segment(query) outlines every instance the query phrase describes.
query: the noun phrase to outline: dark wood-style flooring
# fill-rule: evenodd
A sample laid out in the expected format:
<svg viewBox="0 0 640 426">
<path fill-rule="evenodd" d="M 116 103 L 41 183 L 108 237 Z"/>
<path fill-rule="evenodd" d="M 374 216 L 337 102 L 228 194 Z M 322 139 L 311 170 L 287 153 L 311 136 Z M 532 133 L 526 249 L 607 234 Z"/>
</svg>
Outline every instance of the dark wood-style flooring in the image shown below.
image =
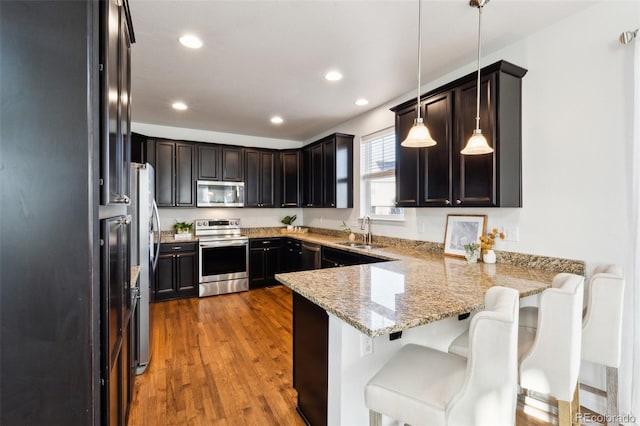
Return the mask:
<svg viewBox="0 0 640 426">
<path fill-rule="evenodd" d="M 296 393 L 292 386 L 292 332 L 291 291 L 282 285 L 270 288 L 200 299 L 196 298 L 156 303 L 151 305 L 152 322 L 152 358 L 148 370 L 135 379 L 134 399 L 131 407 L 129 426 L 198 425 L 305 425 L 296 412 Z M 526 415 L 518 409 L 516 426 L 541 426 L 550 424 Z"/>
</svg>

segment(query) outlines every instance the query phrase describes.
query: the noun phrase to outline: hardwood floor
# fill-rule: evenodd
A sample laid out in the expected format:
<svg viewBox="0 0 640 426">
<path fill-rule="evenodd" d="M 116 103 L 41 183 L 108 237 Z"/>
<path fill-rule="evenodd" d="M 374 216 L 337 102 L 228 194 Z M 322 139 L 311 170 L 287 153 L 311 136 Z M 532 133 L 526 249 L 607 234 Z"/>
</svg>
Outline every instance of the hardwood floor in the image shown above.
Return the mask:
<svg viewBox="0 0 640 426">
<path fill-rule="evenodd" d="M 135 387 L 129 422 L 130 426 L 199 425 L 305 425 L 296 412 L 296 393 L 292 386 L 292 336 L 291 291 L 283 286 L 213 297 L 185 299 L 152 304 L 152 357 L 148 371 L 135 378 Z M 542 426 L 550 424 L 526 415 L 519 409 L 517 415 L 517 426 Z"/>
</svg>

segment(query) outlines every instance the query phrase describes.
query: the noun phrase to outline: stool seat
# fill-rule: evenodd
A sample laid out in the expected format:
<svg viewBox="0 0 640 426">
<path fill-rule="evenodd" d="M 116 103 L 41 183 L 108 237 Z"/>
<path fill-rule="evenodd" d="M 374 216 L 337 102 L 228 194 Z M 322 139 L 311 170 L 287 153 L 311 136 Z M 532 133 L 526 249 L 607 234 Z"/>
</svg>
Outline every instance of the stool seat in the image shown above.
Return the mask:
<svg viewBox="0 0 640 426">
<path fill-rule="evenodd" d="M 433 425 L 442 425 L 446 424 L 445 418 L 446 406 L 455 394 L 459 392 L 464 384 L 467 362 L 464 358 L 426 347 L 413 344 L 409 344 L 402 347 L 398 353 L 389 361 L 381 371 L 372 378 L 366 387 L 365 397 L 369 405 L 376 407 L 376 411 L 412 425 L 428 424 Z"/>
</svg>

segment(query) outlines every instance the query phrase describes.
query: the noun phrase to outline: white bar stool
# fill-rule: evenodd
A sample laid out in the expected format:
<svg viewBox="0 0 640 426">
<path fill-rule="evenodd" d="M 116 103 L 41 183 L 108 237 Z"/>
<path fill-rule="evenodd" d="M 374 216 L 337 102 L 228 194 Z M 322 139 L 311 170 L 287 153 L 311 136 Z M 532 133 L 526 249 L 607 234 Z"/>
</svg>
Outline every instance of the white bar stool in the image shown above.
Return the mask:
<svg viewBox="0 0 640 426">
<path fill-rule="evenodd" d="M 550 396 L 558 401 L 558 417 L 560 426 L 576 424 L 579 407 L 577 384 L 580 365 L 581 336 L 582 332 L 581 315 L 584 277 L 572 274 L 560 273 L 554 277 L 551 288 L 545 290 L 541 295 L 539 315 L 536 315 L 537 327 L 535 328 L 520 325 L 518 331 L 518 354 L 520 362 L 520 384 L 521 388 Z M 448 352 L 464 356 L 467 350 L 465 343 L 467 338 L 464 333 L 451 344 Z"/>
<path fill-rule="evenodd" d="M 501 287 L 491 287 L 485 295 L 485 310 L 475 315 L 470 324 L 469 355 L 468 359 L 419 345 L 407 344 L 369 381 L 365 388 L 365 402 L 370 411 L 370 426 L 381 426 L 382 414 L 412 425 L 453 425 L 500 426 L 513 425 L 515 421 L 517 386 L 517 329 L 519 292 L 513 289 Z"/>
</svg>

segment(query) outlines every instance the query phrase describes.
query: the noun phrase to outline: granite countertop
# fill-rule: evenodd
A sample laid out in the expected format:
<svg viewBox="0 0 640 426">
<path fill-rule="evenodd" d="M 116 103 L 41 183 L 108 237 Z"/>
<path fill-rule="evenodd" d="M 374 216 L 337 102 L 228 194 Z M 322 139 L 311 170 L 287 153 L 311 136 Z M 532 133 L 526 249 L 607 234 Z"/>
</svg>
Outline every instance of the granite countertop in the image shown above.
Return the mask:
<svg viewBox="0 0 640 426">
<path fill-rule="evenodd" d="M 185 243 L 189 243 L 198 242 L 198 237 L 193 234 L 188 234 L 191 236 L 187 238 L 182 238 L 176 239 L 173 232 L 169 232 L 163 231 L 161 234 L 161 244 Z M 157 236 L 155 241 L 157 242 Z"/>
<path fill-rule="evenodd" d="M 539 293 L 549 286 L 557 272 L 506 264 L 467 264 L 464 259 L 446 257 L 441 254 L 394 246 L 362 250 L 335 244 L 346 240 L 342 238 L 311 234 L 287 235 L 287 236 L 385 259 L 395 259 L 387 262 L 282 274 L 275 275 L 277 280 L 314 303 L 371 337 L 389 334 L 483 308 L 485 291 L 492 286 L 499 285 L 516 289 L 522 297 Z"/>
</svg>

